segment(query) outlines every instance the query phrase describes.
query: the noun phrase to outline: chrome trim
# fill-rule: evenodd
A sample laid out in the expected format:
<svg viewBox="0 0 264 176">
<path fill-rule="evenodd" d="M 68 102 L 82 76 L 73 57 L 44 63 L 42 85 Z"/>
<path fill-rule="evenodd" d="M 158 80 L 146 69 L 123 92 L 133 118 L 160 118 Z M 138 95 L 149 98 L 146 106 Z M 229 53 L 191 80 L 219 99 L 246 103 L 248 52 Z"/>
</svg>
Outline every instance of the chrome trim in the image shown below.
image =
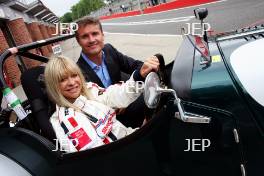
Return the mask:
<svg viewBox="0 0 264 176">
<path fill-rule="evenodd" d="M 230 36 L 220 37 L 215 40 L 217 41 L 222 41 L 226 40 L 239 38 L 248 36 L 250 35 L 264 33 L 264 29 L 259 29 L 261 30 L 257 30 L 246 32 L 244 32 L 239 34 L 235 34 Z"/>
<path fill-rule="evenodd" d="M 238 129 L 233 129 L 233 133 L 235 140 L 236 143 L 239 143 L 239 136 L 237 130 Z"/>
<path fill-rule="evenodd" d="M 243 164 L 241 164 L 240 167 L 242 176 L 246 176 L 246 173 L 245 168 Z"/>
<path fill-rule="evenodd" d="M 186 112 L 185 112 L 181 102 L 181 99 L 179 98 L 178 97 L 175 90 L 171 89 L 165 89 L 158 87 L 156 91 L 159 93 L 168 92 L 166 93 L 171 93 L 173 94 L 175 99 L 174 103 L 177 105 L 178 109 L 179 112 L 175 112 L 175 118 L 176 118 L 183 121 L 183 122 L 192 123 L 210 123 L 211 119 L 210 117 L 200 115 L 192 113 Z"/>
</svg>

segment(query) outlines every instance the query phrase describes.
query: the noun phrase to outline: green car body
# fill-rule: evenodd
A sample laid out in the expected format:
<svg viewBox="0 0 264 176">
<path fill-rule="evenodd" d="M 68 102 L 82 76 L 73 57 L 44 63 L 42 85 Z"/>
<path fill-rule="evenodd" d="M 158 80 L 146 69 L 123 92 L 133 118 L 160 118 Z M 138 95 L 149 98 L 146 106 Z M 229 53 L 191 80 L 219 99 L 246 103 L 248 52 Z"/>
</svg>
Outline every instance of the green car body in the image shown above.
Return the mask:
<svg viewBox="0 0 264 176">
<path fill-rule="evenodd" d="M 222 110 L 230 114 L 233 118 L 231 126 L 227 124 L 224 128 L 228 129 L 228 127 L 233 128 L 233 133 L 225 134 L 228 136 L 234 135 L 240 155 L 241 173 L 248 173 L 248 175 L 262 175 L 259 169 L 263 162 L 264 154 L 263 147 L 264 149 L 264 107 L 251 96 L 240 81 L 238 76 L 233 68 L 230 60 L 232 53 L 240 47 L 249 43 L 259 40 L 263 40 L 263 26 L 249 29 L 248 31 L 234 32 L 222 34 L 218 36 L 214 36 L 209 39 L 208 48 L 210 52 L 211 62 L 208 64 L 200 64 L 204 59 L 201 55 L 190 43 L 187 39 L 183 43 L 183 45 L 176 57 L 171 77 L 171 82 L 173 89 L 177 90 L 179 97 L 188 102 L 193 102 Z M 252 67 L 250 63 L 251 58 L 248 58 L 248 67 Z M 202 114 L 208 110 L 200 111 L 196 113 Z M 183 81 L 185 85 L 180 85 Z M 256 85 L 261 87 L 261 83 Z M 224 135 L 225 131 L 221 134 Z M 262 94 L 264 94 L 264 89 Z"/>
</svg>

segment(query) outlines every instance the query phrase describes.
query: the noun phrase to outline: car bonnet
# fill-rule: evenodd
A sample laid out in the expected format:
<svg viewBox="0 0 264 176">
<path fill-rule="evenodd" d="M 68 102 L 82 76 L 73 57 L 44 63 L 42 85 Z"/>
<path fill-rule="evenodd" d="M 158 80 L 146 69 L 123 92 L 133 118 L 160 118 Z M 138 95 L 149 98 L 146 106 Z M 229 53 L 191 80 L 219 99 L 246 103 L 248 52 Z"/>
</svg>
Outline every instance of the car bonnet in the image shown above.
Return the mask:
<svg viewBox="0 0 264 176">
<path fill-rule="evenodd" d="M 233 69 L 239 80 L 244 88 L 253 99 L 263 106 L 264 106 L 264 79 L 263 81 L 264 75 L 264 71 L 263 67 L 264 63 L 264 54 L 263 49 L 264 43 L 264 39 L 260 39 L 243 45 L 234 50 L 230 57 L 230 62 Z"/>
</svg>

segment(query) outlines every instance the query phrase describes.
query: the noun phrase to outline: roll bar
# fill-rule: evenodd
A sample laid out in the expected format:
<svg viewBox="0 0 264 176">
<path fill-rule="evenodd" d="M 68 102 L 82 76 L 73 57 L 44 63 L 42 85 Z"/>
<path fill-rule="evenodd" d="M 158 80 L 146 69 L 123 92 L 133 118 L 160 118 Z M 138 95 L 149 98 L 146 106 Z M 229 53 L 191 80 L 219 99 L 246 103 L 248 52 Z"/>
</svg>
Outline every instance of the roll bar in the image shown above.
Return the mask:
<svg viewBox="0 0 264 176">
<path fill-rule="evenodd" d="M 17 55 L 23 56 L 28 58 L 31 59 L 43 62 L 48 62 L 48 58 L 44 56 L 39 55 L 28 52 L 28 50 L 34 49 L 57 42 L 69 39 L 74 37 L 76 35 L 74 34 L 70 34 L 68 35 L 58 36 L 51 38 L 43 40 L 41 40 L 27 44 L 21 45 L 14 48 L 18 50 L 15 52 L 11 52 L 13 51 L 12 48 L 7 49 L 1 54 L 0 59 L 0 86 L 1 90 L 2 90 L 7 87 L 8 87 L 5 81 L 3 72 L 3 68 L 5 60 L 9 57 L 16 54 Z"/>
</svg>

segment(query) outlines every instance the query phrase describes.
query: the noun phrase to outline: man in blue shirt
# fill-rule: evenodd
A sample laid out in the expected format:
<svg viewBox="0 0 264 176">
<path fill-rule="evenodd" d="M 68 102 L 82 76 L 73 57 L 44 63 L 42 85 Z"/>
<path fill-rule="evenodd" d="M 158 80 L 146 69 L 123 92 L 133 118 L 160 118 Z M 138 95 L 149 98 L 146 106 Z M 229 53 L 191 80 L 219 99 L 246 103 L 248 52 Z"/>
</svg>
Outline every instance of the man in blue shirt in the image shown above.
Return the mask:
<svg viewBox="0 0 264 176">
<path fill-rule="evenodd" d="M 102 63 L 101 65 L 97 65 L 93 62 L 82 52 L 81 55 L 83 58 L 96 74 L 100 79 L 102 83 L 106 88 L 110 86 L 112 83 L 112 82 L 109 75 L 108 70 L 106 66 L 105 59 L 105 55 L 103 51 L 102 59 Z"/>
<path fill-rule="evenodd" d="M 77 63 L 80 67 L 85 77 L 86 81 L 91 81 L 96 83 L 100 86 L 106 88 L 110 85 L 118 83 L 121 81 L 125 81 L 134 71 L 142 66 L 143 62 L 134 59 L 123 54 L 116 49 L 110 44 L 104 44 L 104 35 L 100 21 L 98 19 L 90 17 L 86 17 L 77 21 L 78 26 L 78 30 L 76 32 L 76 39 L 79 44 L 82 48 L 82 53 L 81 51 L 80 57 Z M 120 115 L 118 118 L 124 125 L 133 127 L 137 127 L 141 125 L 143 121 L 144 117 L 144 111 L 145 103 L 144 105 L 143 95 L 125 110 L 124 114 Z"/>
</svg>

